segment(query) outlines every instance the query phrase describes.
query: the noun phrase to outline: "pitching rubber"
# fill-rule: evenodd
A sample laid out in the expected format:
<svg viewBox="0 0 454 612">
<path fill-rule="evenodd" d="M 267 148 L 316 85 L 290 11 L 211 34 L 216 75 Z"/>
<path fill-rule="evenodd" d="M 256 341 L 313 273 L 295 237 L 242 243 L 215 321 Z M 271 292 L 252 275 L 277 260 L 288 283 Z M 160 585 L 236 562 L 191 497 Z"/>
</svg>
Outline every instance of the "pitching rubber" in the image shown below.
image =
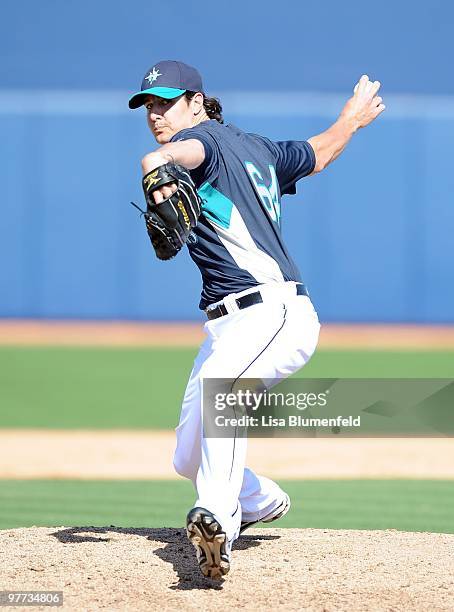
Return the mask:
<svg viewBox="0 0 454 612">
<path fill-rule="evenodd" d="M 186 529 L 188 538 L 195 548 L 198 562 L 203 575 L 211 579 L 219 580 L 230 571 L 230 555 L 228 549 L 228 542 L 226 534 L 215 518 L 214 515 L 204 508 L 196 507 L 191 510 L 187 517 L 187 527 Z"/>
</svg>

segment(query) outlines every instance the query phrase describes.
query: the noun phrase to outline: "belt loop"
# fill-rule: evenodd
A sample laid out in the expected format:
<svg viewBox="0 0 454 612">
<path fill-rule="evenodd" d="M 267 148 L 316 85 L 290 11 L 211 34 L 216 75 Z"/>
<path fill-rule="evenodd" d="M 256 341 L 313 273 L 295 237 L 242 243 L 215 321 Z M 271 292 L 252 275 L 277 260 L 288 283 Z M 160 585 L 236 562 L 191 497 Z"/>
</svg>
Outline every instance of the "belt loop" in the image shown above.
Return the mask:
<svg viewBox="0 0 454 612">
<path fill-rule="evenodd" d="M 224 298 L 223 303 L 226 309 L 228 314 L 230 314 L 239 310 L 236 300 L 236 294 L 232 294 L 228 295 Z"/>
</svg>

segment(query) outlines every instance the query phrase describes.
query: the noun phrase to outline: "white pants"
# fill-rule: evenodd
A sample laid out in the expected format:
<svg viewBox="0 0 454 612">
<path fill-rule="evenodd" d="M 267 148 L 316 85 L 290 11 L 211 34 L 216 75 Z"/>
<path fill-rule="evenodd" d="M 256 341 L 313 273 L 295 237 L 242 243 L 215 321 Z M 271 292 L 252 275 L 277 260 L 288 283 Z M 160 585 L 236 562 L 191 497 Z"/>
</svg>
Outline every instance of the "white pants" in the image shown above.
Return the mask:
<svg viewBox="0 0 454 612">
<path fill-rule="evenodd" d="M 253 290 L 261 289 L 264 302 L 207 322 L 204 327 L 207 337 L 196 357 L 184 397 L 179 425 L 176 429 L 177 445 L 174 457 L 174 467 L 178 473 L 192 480 L 197 492 L 196 506 L 204 507 L 214 514 L 232 541 L 237 537 L 241 521 L 257 520 L 271 511 L 282 498 L 282 492 L 277 484 L 245 467 L 247 443 L 246 438 L 205 438 L 202 434 L 201 392 L 203 378 L 261 378 L 268 387 L 296 371 L 306 364 L 314 352 L 317 344 L 320 326 L 317 315 L 308 296 L 296 296 L 295 282 L 259 286 Z M 237 297 L 252 291 L 240 293 Z"/>
</svg>

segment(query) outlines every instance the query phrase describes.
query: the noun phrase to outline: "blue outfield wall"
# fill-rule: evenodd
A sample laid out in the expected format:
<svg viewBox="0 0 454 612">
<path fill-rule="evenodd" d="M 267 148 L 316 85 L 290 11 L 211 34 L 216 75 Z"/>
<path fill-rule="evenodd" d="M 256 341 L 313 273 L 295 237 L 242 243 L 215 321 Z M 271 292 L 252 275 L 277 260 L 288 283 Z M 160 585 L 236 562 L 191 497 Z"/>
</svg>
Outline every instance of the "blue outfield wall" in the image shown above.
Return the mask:
<svg viewBox="0 0 454 612">
<path fill-rule="evenodd" d="M 146 69 L 159 59 L 176 58 L 199 67 L 208 93 L 221 96 L 227 120 L 275 139 L 304 139 L 324 129 L 333 121 L 362 72 L 382 81 L 387 110 L 374 125 L 357 135 L 339 160 L 320 175 L 300 181 L 297 197 L 283 199 L 283 231 L 323 321 L 454 322 L 454 227 L 452 143 L 454 139 L 454 80 L 446 76 L 452 73 L 454 4 L 451 0 L 404 0 L 366 5 L 362 0 L 309 2 L 287 0 L 278 11 L 272 0 L 232 0 L 228 3 L 140 0 L 124 3 L 107 0 L 23 0 L 4 4 L 0 26 L 0 191 L 2 199 L 0 254 L 0 317 L 167 319 L 198 319 L 200 275 L 185 252 L 169 263 L 156 261 L 137 213 L 128 201 L 142 202 L 139 159 L 154 146 L 142 111 L 130 112 L 126 106 L 128 95 L 137 88 Z"/>
<path fill-rule="evenodd" d="M 124 96 L 117 93 L 107 97 L 103 112 L 93 104 L 93 94 L 81 94 L 77 104 L 62 93 L 68 104 L 53 103 L 50 94 L 35 98 L 36 104 L 28 114 L 5 94 L 0 99 L 1 156 L 0 175 L 3 197 L 2 215 L 0 317 L 92 318 L 186 320 L 202 318 L 197 309 L 201 277 L 185 251 L 170 263 L 156 260 L 137 213 L 128 202 L 143 202 L 140 186 L 140 158 L 155 145 L 148 132 L 143 111 L 127 112 L 120 103 Z M 322 321 L 454 322 L 453 250 L 454 216 L 452 197 L 454 182 L 450 144 L 454 139 L 454 115 L 447 104 L 425 114 L 410 104 L 406 113 L 402 100 L 390 98 L 387 114 L 356 135 L 343 155 L 328 170 L 299 182 L 297 196 L 283 198 L 283 229 L 292 254 L 301 270 Z M 322 95 L 315 101 L 303 96 L 300 112 L 297 93 L 290 111 L 276 114 L 258 94 L 242 106 L 241 95 L 224 94 L 226 118 L 247 130 L 260 132 L 274 139 L 304 139 L 322 130 L 333 120 L 337 99 Z"/>
</svg>

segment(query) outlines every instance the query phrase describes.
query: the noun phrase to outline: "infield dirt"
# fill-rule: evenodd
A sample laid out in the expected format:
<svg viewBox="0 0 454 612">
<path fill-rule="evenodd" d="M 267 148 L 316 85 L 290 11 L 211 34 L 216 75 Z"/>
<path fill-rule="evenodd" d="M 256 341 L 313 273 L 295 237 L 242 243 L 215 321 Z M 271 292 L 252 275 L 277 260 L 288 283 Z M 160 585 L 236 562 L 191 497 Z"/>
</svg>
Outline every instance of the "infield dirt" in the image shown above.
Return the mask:
<svg viewBox="0 0 454 612">
<path fill-rule="evenodd" d="M 64 610 L 217 610 L 239 608 L 244 610 L 379 611 L 451 610 L 454 599 L 454 535 L 387 531 L 343 531 L 304 529 L 269 529 L 251 530 L 240 538 L 234 546 L 231 572 L 221 584 L 202 577 L 195 561 L 194 552 L 182 529 L 128 529 L 111 527 L 36 528 L 0 531 L 0 582 L 4 590 L 58 590 L 64 593 Z"/>
<path fill-rule="evenodd" d="M 2 319 L 0 323 L 0 345 L 27 346 L 154 346 L 168 347 L 197 346 L 204 340 L 203 322 L 176 322 L 172 323 L 156 322 L 100 321 L 81 321 Z M 318 349 L 344 349 L 348 348 L 385 349 L 425 350 L 440 349 L 452 350 L 454 346 L 454 326 L 431 325 L 370 324 L 322 324 Z"/>
<path fill-rule="evenodd" d="M 109 431 L 0 429 L 0 478 L 26 479 L 33 478 L 74 478 L 93 479 L 144 478 L 160 479 L 179 478 L 171 464 L 175 443 L 175 433 L 171 431 Z M 248 466 L 273 478 L 291 479 L 312 478 L 412 478 L 454 479 L 454 438 L 335 439 L 331 438 L 307 439 L 276 438 L 272 439 L 250 439 L 248 446 Z M 65 459 L 56 461 L 57 456 Z"/>
</svg>

